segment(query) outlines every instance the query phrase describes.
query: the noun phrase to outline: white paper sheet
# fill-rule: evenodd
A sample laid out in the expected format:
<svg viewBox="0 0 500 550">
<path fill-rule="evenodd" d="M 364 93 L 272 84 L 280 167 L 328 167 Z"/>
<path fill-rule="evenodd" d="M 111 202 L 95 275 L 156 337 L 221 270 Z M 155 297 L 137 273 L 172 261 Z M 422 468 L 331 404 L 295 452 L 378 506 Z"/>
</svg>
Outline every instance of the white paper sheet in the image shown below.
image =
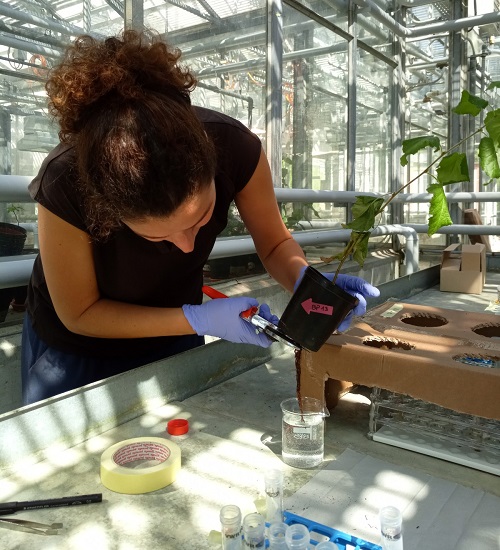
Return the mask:
<svg viewBox="0 0 500 550">
<path fill-rule="evenodd" d="M 408 467 L 402 467 L 347 449 L 336 460 L 332 461 L 315 475 L 311 480 L 285 502 L 285 509 L 306 518 L 380 545 L 378 511 L 382 506 L 391 505 L 398 507 L 403 513 L 403 538 L 405 550 L 500 550 L 500 498 L 488 493 L 434 477 Z M 500 483 L 499 479 L 492 475 L 492 482 Z"/>
</svg>

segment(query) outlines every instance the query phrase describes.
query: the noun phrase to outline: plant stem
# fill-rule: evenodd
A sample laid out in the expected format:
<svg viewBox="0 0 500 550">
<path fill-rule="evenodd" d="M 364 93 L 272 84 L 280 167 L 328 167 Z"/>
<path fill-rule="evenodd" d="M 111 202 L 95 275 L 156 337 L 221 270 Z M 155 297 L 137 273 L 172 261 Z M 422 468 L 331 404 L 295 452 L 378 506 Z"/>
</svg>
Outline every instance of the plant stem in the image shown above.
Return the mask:
<svg viewBox="0 0 500 550">
<path fill-rule="evenodd" d="M 359 239 L 362 234 L 357 232 L 351 231 L 350 239 L 343 252 L 341 259 L 337 268 L 335 272 L 334 277 L 331 284 L 335 284 L 336 281 L 342 267 L 345 262 L 350 254 L 355 250 Z M 355 235 L 353 238 L 353 233 Z"/>
<path fill-rule="evenodd" d="M 485 124 L 477 130 L 460 141 L 449 149 L 443 152 L 429 165 L 425 169 L 412 179 L 389 196 L 389 198 L 382 205 L 377 213 L 377 215 L 381 213 L 390 203 L 394 198 L 422 176 L 426 173 L 428 173 L 429 169 L 433 166 L 452 151 L 456 149 L 469 140 L 470 138 L 479 133 L 485 128 Z"/>
</svg>

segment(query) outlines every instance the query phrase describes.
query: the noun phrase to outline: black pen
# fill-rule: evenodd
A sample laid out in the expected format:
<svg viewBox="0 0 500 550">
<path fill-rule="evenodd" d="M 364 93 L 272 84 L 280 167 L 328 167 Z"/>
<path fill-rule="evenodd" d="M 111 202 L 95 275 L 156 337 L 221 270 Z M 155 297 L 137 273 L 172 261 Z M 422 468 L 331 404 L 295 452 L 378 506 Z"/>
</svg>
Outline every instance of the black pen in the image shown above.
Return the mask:
<svg viewBox="0 0 500 550">
<path fill-rule="evenodd" d="M 16 502 L 0 503 L 0 516 L 14 513 L 18 511 L 70 506 L 88 504 L 102 502 L 102 493 L 97 494 L 83 495 L 50 499 L 30 501 L 20 501 Z"/>
</svg>

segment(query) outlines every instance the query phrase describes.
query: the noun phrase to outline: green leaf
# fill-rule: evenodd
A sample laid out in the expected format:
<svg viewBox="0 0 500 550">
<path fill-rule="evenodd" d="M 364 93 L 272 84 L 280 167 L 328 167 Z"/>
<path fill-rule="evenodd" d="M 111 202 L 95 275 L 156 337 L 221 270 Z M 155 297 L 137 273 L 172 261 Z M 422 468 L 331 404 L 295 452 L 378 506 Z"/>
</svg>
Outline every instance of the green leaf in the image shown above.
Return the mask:
<svg viewBox="0 0 500 550">
<path fill-rule="evenodd" d="M 453 223 L 450 216 L 443 186 L 439 184 L 432 184 L 428 186 L 427 191 L 433 195 L 433 196 L 430 202 L 429 213 L 429 224 L 428 235 L 430 236 L 437 232 L 441 227 L 451 225 Z"/>
<path fill-rule="evenodd" d="M 481 169 L 491 178 L 500 178 L 500 166 L 498 160 L 497 153 L 493 139 L 489 137 L 483 137 L 480 142 L 479 147 L 479 156 Z"/>
<path fill-rule="evenodd" d="M 461 153 L 453 153 L 442 158 L 436 170 L 437 179 L 440 184 L 444 185 L 466 181 L 470 181 L 467 159 L 465 154 Z"/>
<path fill-rule="evenodd" d="M 408 163 L 408 158 L 407 158 L 410 154 L 414 154 L 427 147 L 433 147 L 435 152 L 439 151 L 441 147 L 439 139 L 435 136 L 429 135 L 425 135 L 427 136 L 422 136 L 405 140 L 403 140 L 402 144 L 403 154 L 400 160 L 401 166 L 406 166 Z"/>
<path fill-rule="evenodd" d="M 372 197 L 368 196 L 357 196 L 351 210 L 353 218 L 354 219 L 350 222 L 342 226 L 359 232 L 363 232 L 371 230 L 374 226 L 376 217 L 379 212 L 380 208 L 384 202 L 383 198 Z"/>
<path fill-rule="evenodd" d="M 474 96 L 465 90 L 462 91 L 461 99 L 459 103 L 452 111 L 459 115 L 468 114 L 476 116 L 483 110 L 488 106 L 488 102 L 480 97 Z"/>
<path fill-rule="evenodd" d="M 500 109 L 496 109 L 488 113 L 485 118 L 485 126 L 487 131 L 489 135 L 493 140 L 496 146 L 500 145 Z"/>
<path fill-rule="evenodd" d="M 364 233 L 356 235 L 356 242 L 355 247 L 353 253 L 353 260 L 357 262 L 362 268 L 368 253 L 368 245 L 371 232 L 366 232 Z M 351 235 L 351 241 L 352 239 L 352 234 Z"/>
<path fill-rule="evenodd" d="M 486 89 L 487 90 L 491 90 L 496 88 L 500 88 L 500 81 L 494 81 L 490 83 Z"/>
</svg>

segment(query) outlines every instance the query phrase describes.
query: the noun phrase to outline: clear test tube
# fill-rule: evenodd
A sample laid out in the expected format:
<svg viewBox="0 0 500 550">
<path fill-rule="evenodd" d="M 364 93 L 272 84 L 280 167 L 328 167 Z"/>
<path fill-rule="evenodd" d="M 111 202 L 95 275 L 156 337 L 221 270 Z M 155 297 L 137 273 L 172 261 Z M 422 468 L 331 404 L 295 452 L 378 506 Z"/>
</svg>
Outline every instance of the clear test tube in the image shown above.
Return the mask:
<svg viewBox="0 0 500 550">
<path fill-rule="evenodd" d="M 402 512 L 394 506 L 385 506 L 380 509 L 379 513 L 381 536 L 381 545 L 384 550 L 403 550 Z"/>
<path fill-rule="evenodd" d="M 334 543 L 330 541 L 324 541 L 319 543 L 316 545 L 315 550 L 339 550 L 339 546 Z"/>
<path fill-rule="evenodd" d="M 285 534 L 285 539 L 289 550 L 308 550 L 310 542 L 310 533 L 306 526 L 301 524 L 295 524 L 289 525 Z"/>
<path fill-rule="evenodd" d="M 221 508 L 220 514 L 222 545 L 222 550 L 242 550 L 242 515 L 239 507 L 235 505 L 226 505 Z"/>
<path fill-rule="evenodd" d="M 245 516 L 243 520 L 243 542 L 244 548 L 261 549 L 265 549 L 265 520 L 264 516 L 258 513 L 250 513 Z"/>
<path fill-rule="evenodd" d="M 282 521 L 271 523 L 268 529 L 269 550 L 288 550 L 288 546 L 286 542 L 285 536 L 288 525 Z"/>
<path fill-rule="evenodd" d="M 268 523 L 283 522 L 283 481 L 284 477 L 282 470 L 273 469 L 266 472 L 264 479 L 266 499 L 266 520 Z"/>
</svg>

